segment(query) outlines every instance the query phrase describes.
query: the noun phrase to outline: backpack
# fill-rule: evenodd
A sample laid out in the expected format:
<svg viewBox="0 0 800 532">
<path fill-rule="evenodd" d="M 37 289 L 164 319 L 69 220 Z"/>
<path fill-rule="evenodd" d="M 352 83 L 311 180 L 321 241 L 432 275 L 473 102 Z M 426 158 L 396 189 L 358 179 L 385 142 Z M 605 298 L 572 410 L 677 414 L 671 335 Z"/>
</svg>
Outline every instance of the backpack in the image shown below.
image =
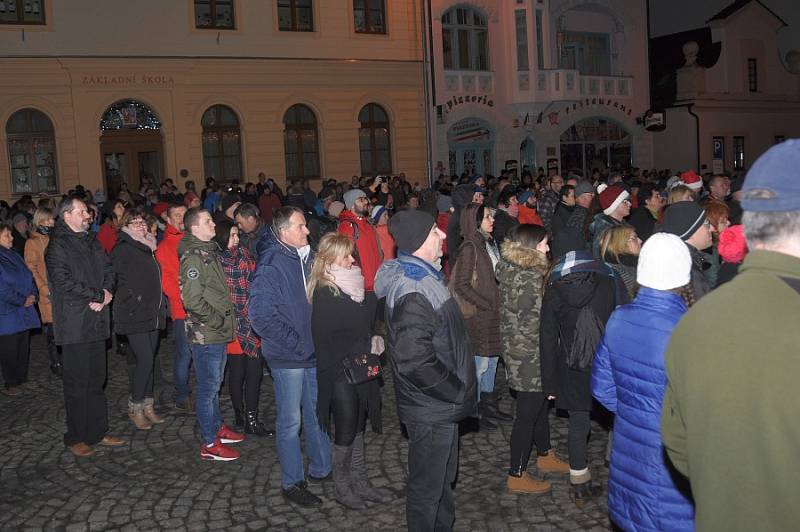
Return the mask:
<svg viewBox="0 0 800 532">
<path fill-rule="evenodd" d="M 590 370 L 596 350 L 604 334 L 605 325 L 600 319 L 590 304 L 586 304 L 579 312 L 576 324 L 575 332 L 570 350 L 567 354 L 566 362 L 569 369 L 581 371 Z"/>
</svg>

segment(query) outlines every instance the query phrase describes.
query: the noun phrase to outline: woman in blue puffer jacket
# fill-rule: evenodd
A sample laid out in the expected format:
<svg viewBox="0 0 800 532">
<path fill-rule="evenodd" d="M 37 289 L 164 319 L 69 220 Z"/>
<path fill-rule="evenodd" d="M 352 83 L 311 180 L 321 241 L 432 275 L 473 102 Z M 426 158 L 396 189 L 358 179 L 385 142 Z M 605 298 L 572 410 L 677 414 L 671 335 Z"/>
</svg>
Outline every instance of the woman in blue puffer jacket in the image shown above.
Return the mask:
<svg viewBox="0 0 800 532">
<path fill-rule="evenodd" d="M 608 507 L 612 521 L 625 531 L 685 531 L 694 529 L 694 507 L 688 492 L 677 487 L 671 469 L 664 452 L 659 426 L 667 377 L 664 365 L 664 352 L 672 331 L 691 303 L 691 294 L 686 291 L 690 281 L 691 259 L 687 246 L 676 236 L 657 232 L 642 247 L 637 269 L 637 281 L 641 288 L 633 303 L 617 308 L 607 323 L 604 337 L 594 358 L 591 384 L 594 397 L 608 409 L 616 414 L 610 465 Z"/>
</svg>

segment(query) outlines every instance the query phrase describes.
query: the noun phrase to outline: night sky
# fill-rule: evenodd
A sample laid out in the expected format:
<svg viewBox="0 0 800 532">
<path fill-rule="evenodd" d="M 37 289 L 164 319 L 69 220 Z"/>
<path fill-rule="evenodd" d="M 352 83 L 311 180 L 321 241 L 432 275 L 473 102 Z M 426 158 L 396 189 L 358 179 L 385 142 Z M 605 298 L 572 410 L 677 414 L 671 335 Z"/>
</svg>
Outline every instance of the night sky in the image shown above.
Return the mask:
<svg viewBox="0 0 800 532">
<path fill-rule="evenodd" d="M 705 21 L 732 3 L 733 0 L 650 0 L 650 8 L 651 38 L 669 34 L 699 28 L 705 25 Z M 778 35 L 778 42 L 781 49 L 781 59 L 785 57 L 786 52 L 792 49 L 800 50 L 800 0 L 762 0 L 762 3 L 783 19 L 790 26 L 782 28 Z"/>
</svg>

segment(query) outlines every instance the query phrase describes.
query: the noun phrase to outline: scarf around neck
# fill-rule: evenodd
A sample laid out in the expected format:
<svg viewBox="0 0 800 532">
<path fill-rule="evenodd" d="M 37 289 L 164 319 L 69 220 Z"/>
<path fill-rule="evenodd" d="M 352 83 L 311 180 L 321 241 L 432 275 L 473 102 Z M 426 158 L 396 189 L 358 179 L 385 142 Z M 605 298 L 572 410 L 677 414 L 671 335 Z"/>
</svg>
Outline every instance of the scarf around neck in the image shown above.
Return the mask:
<svg viewBox="0 0 800 532">
<path fill-rule="evenodd" d="M 124 227 L 120 230 L 122 231 L 134 240 L 146 246 L 153 252 L 156 250 L 157 244 L 155 237 L 148 232 L 145 233 L 144 237 L 140 237 L 127 227 Z"/>
<path fill-rule="evenodd" d="M 365 282 L 360 267 L 354 265 L 349 268 L 344 268 L 331 263 L 329 268 L 329 272 L 333 278 L 334 282 L 339 289 L 350 297 L 354 301 L 361 304 L 365 298 Z"/>
</svg>

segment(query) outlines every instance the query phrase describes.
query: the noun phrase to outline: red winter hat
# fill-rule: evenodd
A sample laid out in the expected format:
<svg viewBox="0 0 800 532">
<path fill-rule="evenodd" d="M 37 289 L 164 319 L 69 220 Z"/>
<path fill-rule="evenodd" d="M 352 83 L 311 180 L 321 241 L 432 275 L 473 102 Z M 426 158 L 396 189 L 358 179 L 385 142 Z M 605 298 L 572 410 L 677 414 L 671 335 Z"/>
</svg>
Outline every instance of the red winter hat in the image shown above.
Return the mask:
<svg viewBox="0 0 800 532">
<path fill-rule="evenodd" d="M 737 264 L 742 262 L 747 254 L 747 245 L 742 225 L 733 225 L 721 233 L 719 237 L 718 251 L 724 262 Z"/>
<path fill-rule="evenodd" d="M 700 190 L 703 186 L 703 182 L 701 177 L 693 170 L 689 170 L 681 173 L 681 182 L 690 189 L 695 191 Z"/>
<path fill-rule="evenodd" d="M 624 189 L 615 185 L 609 186 L 603 183 L 599 185 L 597 189 L 599 194 L 599 201 L 604 213 L 605 214 L 610 216 L 619 206 L 622 202 L 630 197 L 630 194 Z"/>
<path fill-rule="evenodd" d="M 169 207 L 169 203 L 165 202 L 158 202 L 152 207 L 152 211 L 155 216 L 157 217 L 161 217 L 162 213 L 166 211 Z"/>
</svg>

